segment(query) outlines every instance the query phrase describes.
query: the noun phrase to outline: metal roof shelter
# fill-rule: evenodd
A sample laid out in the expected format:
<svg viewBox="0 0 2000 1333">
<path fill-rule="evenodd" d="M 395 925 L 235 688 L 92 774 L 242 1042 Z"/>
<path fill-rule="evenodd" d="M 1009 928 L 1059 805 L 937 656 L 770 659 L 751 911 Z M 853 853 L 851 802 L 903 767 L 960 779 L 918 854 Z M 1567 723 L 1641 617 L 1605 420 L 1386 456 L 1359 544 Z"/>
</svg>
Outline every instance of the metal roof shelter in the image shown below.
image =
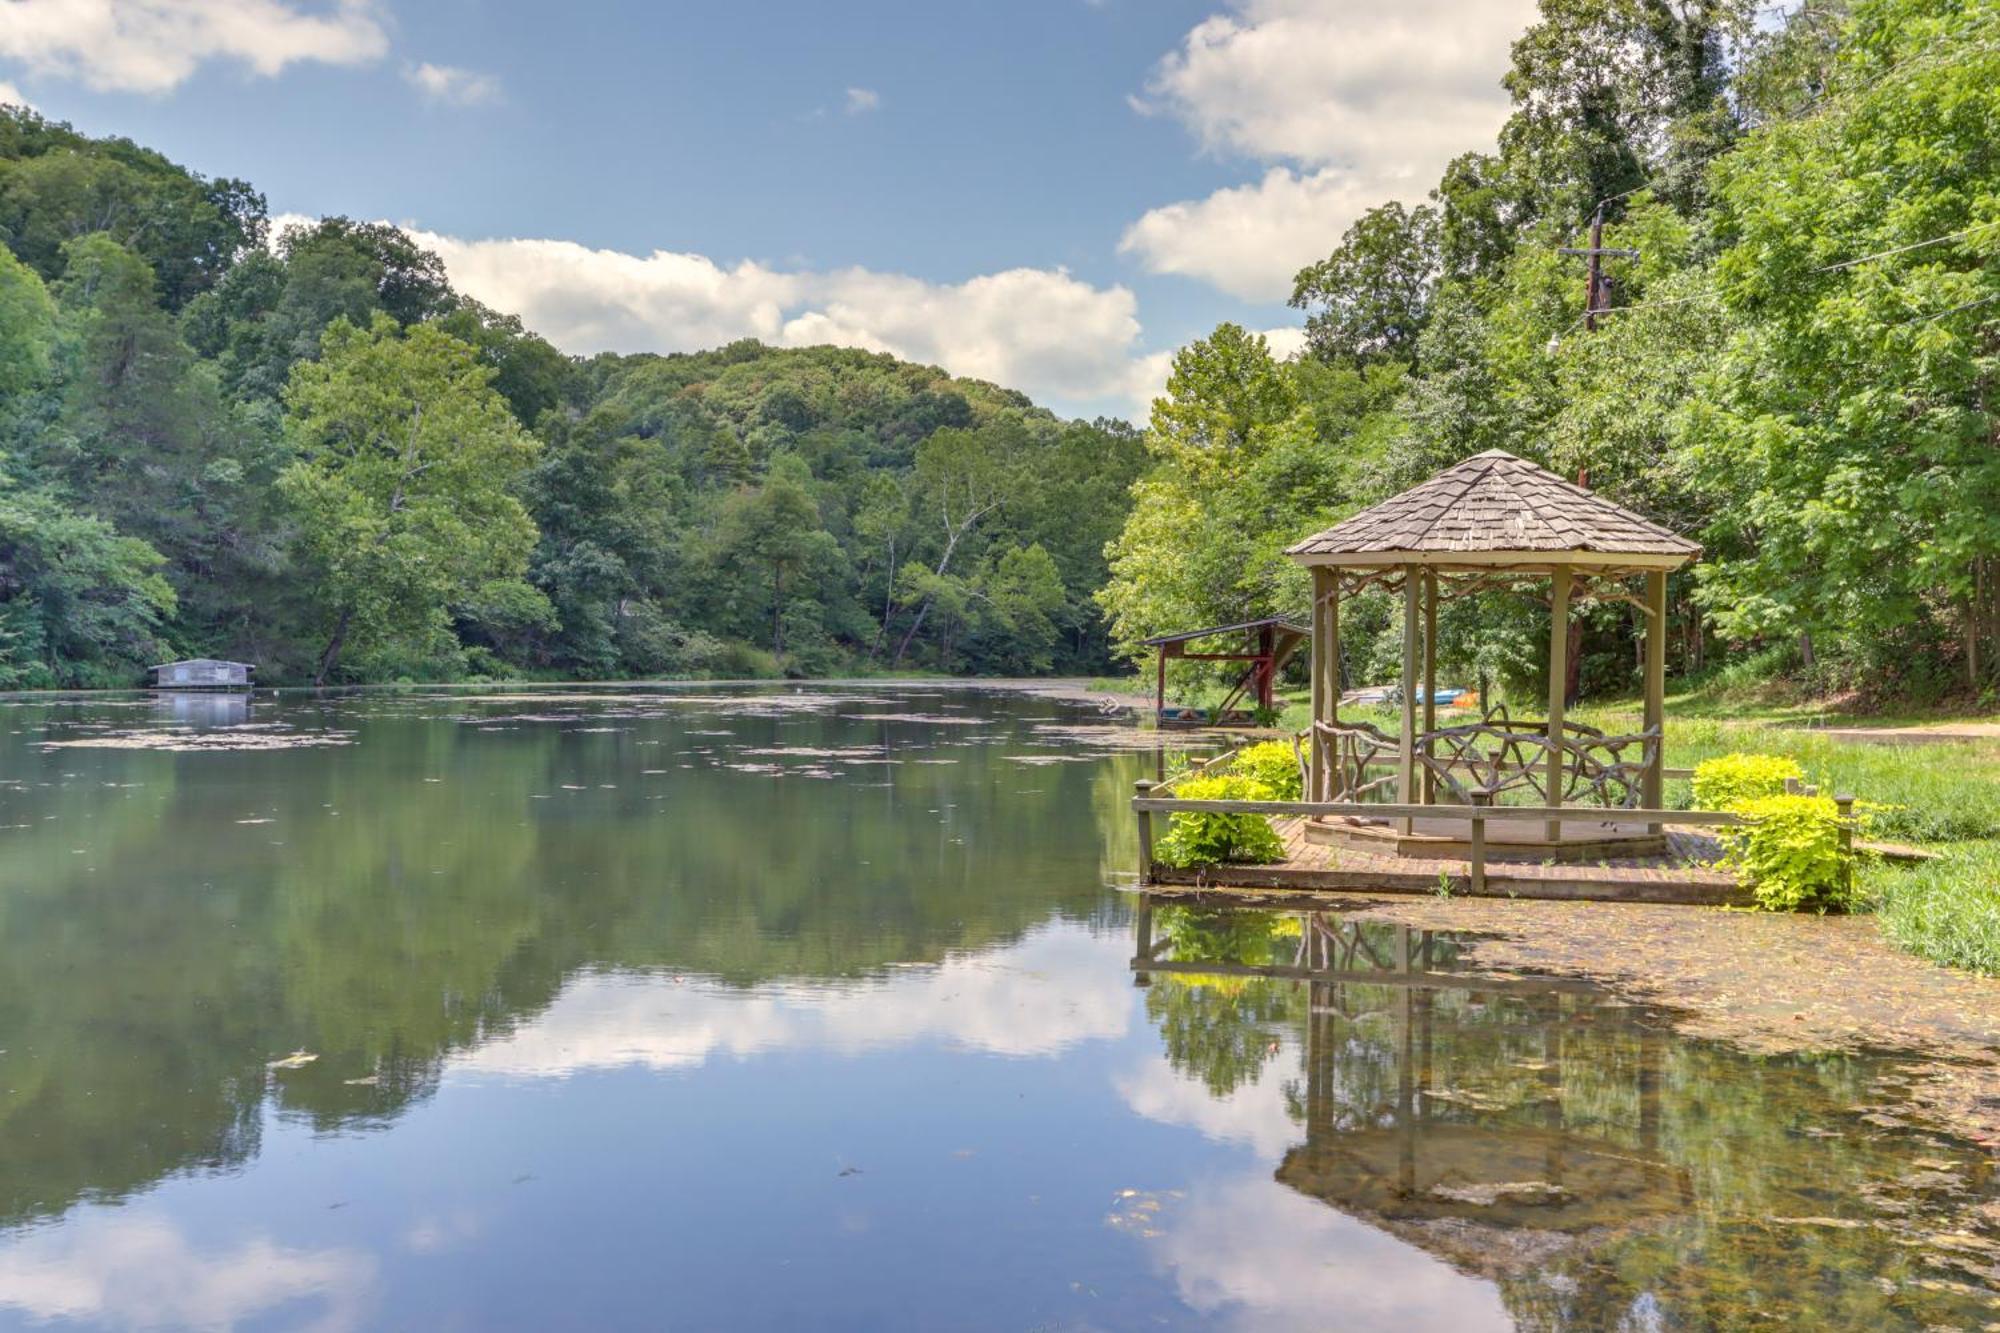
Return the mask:
<svg viewBox="0 0 2000 1333">
<path fill-rule="evenodd" d="M 217 659 L 197 658 L 155 665 L 148 669 L 153 687 L 163 689 L 248 689 L 251 684 L 251 676 L 255 669 L 252 664 Z"/>
<path fill-rule="evenodd" d="M 1143 640 L 1144 645 L 1157 649 L 1156 719 L 1163 725 L 1228 724 L 1232 709 L 1246 693 L 1253 695 L 1260 710 L 1273 709 L 1276 673 L 1310 634 L 1308 628 L 1279 616 L 1158 636 Z M 1191 716 L 1196 710 L 1179 710 L 1171 717 L 1166 704 L 1166 667 L 1169 659 L 1247 663 L 1246 669 L 1222 704 L 1204 717 Z M 1201 653 L 1188 651 L 1187 645 L 1205 639 L 1235 634 L 1254 635 L 1254 647 L 1248 652 Z"/>
<path fill-rule="evenodd" d="M 1509 788 L 1530 787 L 1551 808 L 1582 791 L 1609 803 L 1658 808 L 1661 796 L 1667 574 L 1700 556 L 1700 545 L 1503 450 L 1473 456 L 1413 488 L 1287 548 L 1287 555 L 1313 572 L 1311 800 L 1356 801 L 1390 782 L 1369 776 L 1370 761 L 1393 755 L 1395 800 L 1400 804 L 1433 804 L 1440 787 L 1460 799 L 1493 799 Z M 1502 719 L 1438 730 L 1434 716 L 1436 620 L 1439 597 L 1545 580 L 1550 584 L 1551 628 L 1548 718 L 1533 724 Z M 1642 731 L 1620 738 L 1563 723 L 1570 607 L 1584 598 L 1627 601 L 1646 614 Z M 1391 737 L 1365 723 L 1343 725 L 1338 717 L 1340 596 L 1371 587 L 1402 593 L 1404 645 L 1399 736 Z M 1665 842 L 1658 825 L 1580 841 L 1552 819 L 1530 851 L 1568 848 L 1588 856 L 1606 843 Z M 1411 819 L 1397 820 L 1398 851 L 1431 855 Z M 1643 598 L 1635 598 L 1626 583 L 1643 579 Z M 1623 751 L 1637 747 L 1641 757 L 1628 762 Z"/>
</svg>

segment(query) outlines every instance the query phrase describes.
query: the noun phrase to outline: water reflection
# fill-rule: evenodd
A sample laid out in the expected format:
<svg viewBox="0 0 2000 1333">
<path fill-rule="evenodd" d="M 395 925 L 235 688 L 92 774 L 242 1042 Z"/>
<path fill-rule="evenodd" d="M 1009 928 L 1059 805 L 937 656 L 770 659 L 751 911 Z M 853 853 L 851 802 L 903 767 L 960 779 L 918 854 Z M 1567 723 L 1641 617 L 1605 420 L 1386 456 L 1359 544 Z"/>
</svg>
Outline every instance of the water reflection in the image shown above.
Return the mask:
<svg viewBox="0 0 2000 1333">
<path fill-rule="evenodd" d="M 1928 1327 L 1994 1315 L 1991 1164 L 1978 1152 L 1916 1129 L 1874 1127 L 1853 1109 L 1868 1104 L 1883 1062 L 1854 1056 L 1759 1058 L 1672 1035 L 1672 1015 L 1615 1002 L 1583 982 L 1480 974 L 1465 965 L 1459 940 L 1336 914 L 1189 910 L 1145 900 L 1136 916 L 1133 967 L 1174 1068 L 1205 1083 L 1218 1105 L 1276 1084 L 1293 1134 L 1280 1151 L 1268 1117 L 1255 1137 L 1285 1189 L 1437 1258 L 1458 1273 L 1491 1280 L 1518 1327 L 1544 1329 L 1735 1327 L 1768 1319 L 1825 1327 Z M 1151 1086 L 1154 1111 L 1170 1106 Z"/>
<path fill-rule="evenodd" d="M 1992 1199 L 1975 1154 L 1887 1119 L 1884 1059 L 1756 1059 L 1674 1035 L 1671 1016 L 1614 1004 L 1586 985 L 1479 974 L 1466 941 L 1324 914 L 1181 911 L 1108 887 L 1132 862 L 1129 790 L 1149 762 L 1047 700 L 863 688 L 266 700 L 254 724 L 276 736 L 339 730 L 348 745 L 232 752 L 50 747 L 48 741 L 170 725 L 145 698 L 0 705 L 0 1326 L 424 1327 L 1271 1328 L 1730 1328 L 1755 1320 L 1862 1328 L 1974 1323 L 1991 1228 L 1964 1212 Z"/>
<path fill-rule="evenodd" d="M 233 691 L 162 691 L 152 695 L 152 710 L 155 716 L 173 725 L 203 729 L 238 726 L 248 723 L 252 716 L 252 702 L 249 692 Z"/>
<path fill-rule="evenodd" d="M 65 1229 L 32 1236 L 0 1253 L 0 1307 L 42 1321 L 80 1321 L 117 1328 L 231 1328 L 253 1321 L 275 1318 L 290 1326 L 331 1330 L 355 1327 L 371 1297 L 376 1265 L 368 1255 L 349 1249 L 297 1250 L 260 1236 L 215 1249 L 198 1248 L 169 1218 L 96 1212 Z"/>
<path fill-rule="evenodd" d="M 658 974 L 584 975 L 565 989 L 543 1014 L 506 1036 L 469 1051 L 450 1065 L 453 1073 L 493 1073 L 524 1077 L 566 1077 L 586 1070 L 637 1067 L 659 1070 L 697 1067 L 714 1058 L 745 1059 L 793 1050 L 855 1055 L 916 1042 L 940 1042 L 953 1048 L 1012 1056 L 1049 1056 L 1088 1040 L 1121 1037 L 1130 1021 L 1129 1000 L 1115 970 L 1120 949 L 1112 940 L 1060 927 L 1039 929 L 1020 943 L 982 953 L 953 955 L 934 965 L 893 970 L 881 978 L 835 985 L 800 982 L 762 986 L 749 993 L 719 986 L 710 978 Z"/>
<path fill-rule="evenodd" d="M 1044 931 L 1017 957 L 1008 948 L 1051 920 L 1090 920 L 1109 908 L 1100 888 L 1105 829 L 1130 836 L 1123 804 L 1140 758 L 1030 766 L 1016 758 L 1071 752 L 1036 730 L 1066 716 L 1061 706 L 1007 697 L 980 699 L 976 726 L 960 725 L 962 702 L 895 692 L 757 692 L 725 697 L 453 697 L 259 701 L 259 722 L 356 730 L 352 747 L 229 754 L 44 748 L 38 742 L 129 725 L 150 700 L 32 702 L 11 707 L 0 753 L 0 1192 L 0 1225 L 58 1214 L 81 1197 L 116 1197 L 182 1171 L 231 1170 L 255 1159 L 266 1133 L 266 1102 L 322 1131 L 384 1127 L 433 1094 L 455 1058 L 512 1070 L 665 1065 L 820 1041 L 857 1051 L 876 1033 L 935 1036 L 976 1049 L 1050 1052 L 1110 1026 L 1104 996 L 1125 1005 L 1114 954 L 1077 957 L 1073 937 Z M 664 984 L 679 1016 L 649 1025 Z M 295 1050 L 316 1058 L 295 1069 L 270 1066 Z M 1022 810 L 1038 811 L 1036 838 L 1021 837 Z M 826 750 L 853 756 L 827 779 Z"/>
</svg>

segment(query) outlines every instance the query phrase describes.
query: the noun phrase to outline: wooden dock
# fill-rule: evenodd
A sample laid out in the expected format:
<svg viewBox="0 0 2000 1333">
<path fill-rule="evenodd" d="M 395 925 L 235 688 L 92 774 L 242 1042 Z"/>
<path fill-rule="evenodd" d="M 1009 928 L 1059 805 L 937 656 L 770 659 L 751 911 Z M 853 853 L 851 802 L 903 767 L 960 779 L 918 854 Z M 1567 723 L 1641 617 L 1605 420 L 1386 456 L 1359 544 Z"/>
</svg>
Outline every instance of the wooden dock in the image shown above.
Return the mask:
<svg viewBox="0 0 2000 1333">
<path fill-rule="evenodd" d="M 1482 896 L 1736 906 L 1751 900 L 1732 874 L 1710 867 L 1720 854 L 1718 842 L 1706 832 L 1696 829 L 1669 829 L 1666 855 L 1560 863 L 1489 862 Z M 1228 865 L 1182 870 L 1154 864 L 1151 884 L 1167 891 L 1174 887 L 1368 891 L 1378 893 L 1438 893 L 1444 884 L 1452 894 L 1473 894 L 1470 860 L 1459 858 L 1424 858 L 1375 852 L 1307 840 L 1303 816 L 1283 816 L 1271 821 L 1285 848 L 1285 860 L 1271 865 Z"/>
</svg>

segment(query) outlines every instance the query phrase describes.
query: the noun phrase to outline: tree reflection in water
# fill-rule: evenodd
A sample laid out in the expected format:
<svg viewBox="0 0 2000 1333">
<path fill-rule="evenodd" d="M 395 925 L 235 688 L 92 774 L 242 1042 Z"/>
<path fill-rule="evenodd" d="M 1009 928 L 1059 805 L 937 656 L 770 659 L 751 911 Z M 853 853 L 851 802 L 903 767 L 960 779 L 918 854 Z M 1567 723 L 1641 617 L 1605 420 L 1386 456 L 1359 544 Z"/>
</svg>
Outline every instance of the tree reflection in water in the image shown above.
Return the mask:
<svg viewBox="0 0 2000 1333">
<path fill-rule="evenodd" d="M 1275 1169 L 1278 1182 L 1496 1284 L 1513 1319 L 1527 1329 L 1984 1327 L 1995 1313 L 1988 1278 L 1996 1248 L 1979 1223 L 1994 1212 L 1991 1163 L 1974 1149 L 1923 1130 L 1877 1126 L 1862 1118 L 1894 1061 L 1883 1055 L 1759 1056 L 1677 1035 L 1670 1012 L 1627 1004 L 1580 980 L 1480 974 L 1465 963 L 1465 940 L 1327 912 L 1200 910 L 1145 898 L 1137 915 L 1134 967 L 1171 1063 L 1221 1097 L 1249 1083 L 1281 1077 L 1300 1136 Z"/>
</svg>

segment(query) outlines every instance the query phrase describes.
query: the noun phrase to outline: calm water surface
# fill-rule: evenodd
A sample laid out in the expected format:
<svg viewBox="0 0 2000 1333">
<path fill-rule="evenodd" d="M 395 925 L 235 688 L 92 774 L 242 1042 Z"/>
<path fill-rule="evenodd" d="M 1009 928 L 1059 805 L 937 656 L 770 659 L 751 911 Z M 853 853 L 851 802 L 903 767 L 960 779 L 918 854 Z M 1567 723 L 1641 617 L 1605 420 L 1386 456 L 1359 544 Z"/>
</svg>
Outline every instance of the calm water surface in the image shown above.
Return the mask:
<svg viewBox="0 0 2000 1333">
<path fill-rule="evenodd" d="M 223 1328 L 1612 1329 L 1990 1327 L 1999 1207 L 1981 1157 L 1905 1118 L 1890 1058 L 1758 1059 L 1675 1035 L 1671 1015 L 1618 1004 L 1580 984 L 1483 979 L 1459 963 L 1464 942 L 1321 914 L 1188 912 L 1120 891 L 1133 855 L 1125 798 L 1153 766 L 1084 708 L 1029 696 L 911 687 L 260 698 L 242 714 L 221 700 L 14 701 L 0 707 L 0 1325 Z"/>
</svg>

